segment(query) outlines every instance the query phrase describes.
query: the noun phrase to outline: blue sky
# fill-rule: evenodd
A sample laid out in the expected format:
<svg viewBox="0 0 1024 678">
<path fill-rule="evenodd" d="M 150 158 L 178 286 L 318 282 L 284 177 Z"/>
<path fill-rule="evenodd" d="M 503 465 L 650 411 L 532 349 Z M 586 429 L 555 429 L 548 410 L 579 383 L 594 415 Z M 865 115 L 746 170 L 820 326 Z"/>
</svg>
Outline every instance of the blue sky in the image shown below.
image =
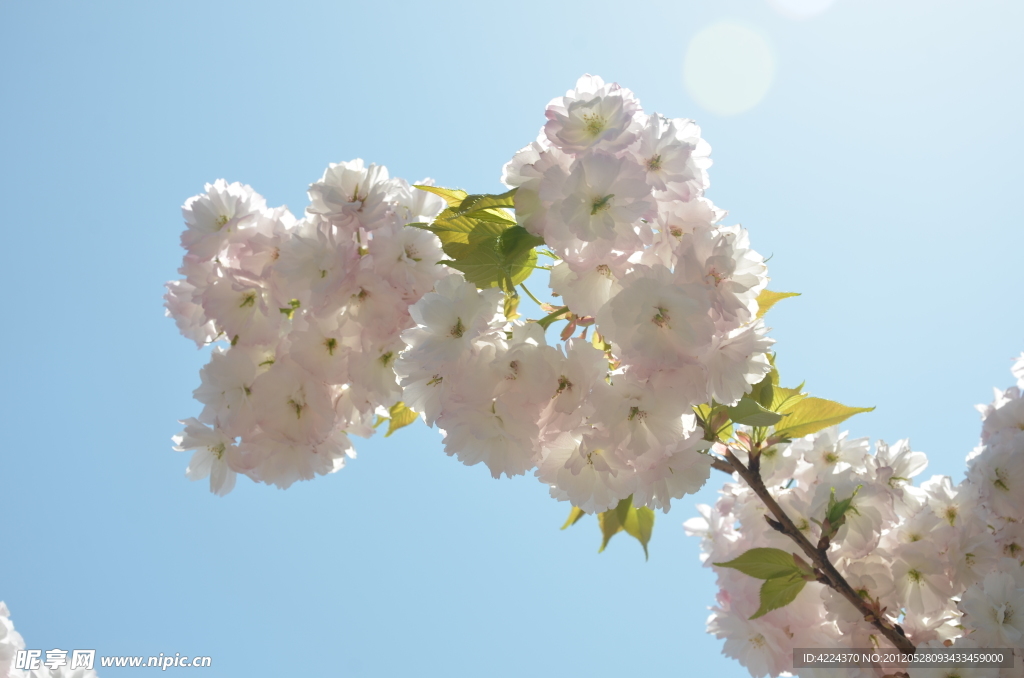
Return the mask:
<svg viewBox="0 0 1024 678">
<path fill-rule="evenodd" d="M 648 111 L 697 119 L 713 149 L 711 198 L 749 229 L 754 247 L 769 256 L 773 289 L 803 292 L 770 314 L 784 382 L 806 381 L 814 394 L 878 410 L 850 421 L 852 434 L 910 441 L 932 458 L 928 472 L 959 477 L 980 429 L 974 406 L 1009 384 L 1010 359 L 1024 350 L 1024 316 L 1018 299 L 1022 237 L 1024 4 L 986 0 L 838 0 L 820 16 L 794 21 L 761 0 L 555 3 L 526 0 L 514 3 L 33 2 L 0 4 L 0 194 L 4 201 L 2 416 L 6 434 L 0 446 L 0 593 L 30 648 L 95 648 L 100 655 L 209 654 L 212 675 L 465 676 L 688 674 L 746 675 L 703 630 L 714 579 L 698 562 L 698 544 L 680 529 L 695 503 L 713 501 L 717 482 L 657 520 L 648 563 L 638 545 L 618 536 L 602 555 L 593 519 L 559 533 L 567 509 L 532 478 L 497 481 L 444 455 L 436 432 L 419 425 L 359 444 L 359 457 L 340 473 L 282 491 L 245 482 L 224 499 L 183 478 L 188 455 L 172 452 L 170 438 L 200 408 L 190 395 L 206 358 L 162 315 L 162 283 L 176 276 L 181 203 L 217 177 L 251 184 L 273 204 L 303 210 L 306 186 L 330 163 L 359 157 L 387 165 L 395 175 L 483 192 L 499 189 L 500 166 L 537 133 L 546 103 L 589 71 L 633 89 Z M 758 32 L 775 56 L 774 78 L 760 104 L 724 117 L 703 108 L 683 84 L 683 58 L 694 35 L 723 21 Z"/>
</svg>

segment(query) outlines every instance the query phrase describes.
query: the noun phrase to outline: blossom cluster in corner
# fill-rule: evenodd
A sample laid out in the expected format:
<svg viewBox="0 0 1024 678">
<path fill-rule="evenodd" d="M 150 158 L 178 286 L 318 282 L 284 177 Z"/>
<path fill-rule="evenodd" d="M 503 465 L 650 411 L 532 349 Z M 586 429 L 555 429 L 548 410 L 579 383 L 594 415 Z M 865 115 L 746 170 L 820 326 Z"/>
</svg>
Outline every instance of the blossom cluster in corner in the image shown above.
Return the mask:
<svg viewBox="0 0 1024 678">
<path fill-rule="evenodd" d="M 956 485 L 948 476 L 934 476 L 915 487 L 911 482 L 928 465 L 924 453 L 913 451 L 905 439 L 891 446 L 878 441 L 873 455 L 867 439 L 850 440 L 835 427 L 762 452 L 761 474 L 776 500 L 813 543 L 818 540 L 829 495 L 853 497 L 852 508 L 828 551 L 829 558 L 858 594 L 903 628 L 909 640 L 920 649 L 1014 648 L 1014 668 L 975 667 L 948 669 L 910 666 L 910 678 L 998 678 L 1019 677 L 1024 655 L 1024 385 L 1023 355 L 1013 366 L 1018 385 L 996 393 L 993 403 L 979 407 L 983 417 L 981 444 L 968 456 L 966 478 Z M 708 623 L 708 631 L 725 640 L 724 654 L 737 659 L 756 677 L 790 675 L 794 648 L 886 648 L 889 643 L 844 599 L 828 587 L 811 581 L 790 604 L 751 620 L 758 607 L 761 581 L 730 568 L 714 567 L 720 589 Z M 701 537 L 705 566 L 730 561 L 752 548 L 764 547 L 795 551 L 794 543 L 765 523 L 767 509 L 746 484 L 727 483 L 714 507 L 699 506 L 701 516 L 686 521 L 687 532 Z M 856 678 L 876 675 L 868 668 L 798 669 L 798 675 Z"/>
</svg>

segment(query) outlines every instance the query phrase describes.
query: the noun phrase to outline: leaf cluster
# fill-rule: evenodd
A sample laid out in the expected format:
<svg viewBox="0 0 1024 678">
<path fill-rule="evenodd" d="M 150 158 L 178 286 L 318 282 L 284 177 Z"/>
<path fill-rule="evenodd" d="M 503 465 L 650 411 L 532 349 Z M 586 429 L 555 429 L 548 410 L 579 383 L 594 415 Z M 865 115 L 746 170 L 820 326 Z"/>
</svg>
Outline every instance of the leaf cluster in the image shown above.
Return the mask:
<svg viewBox="0 0 1024 678">
<path fill-rule="evenodd" d="M 635 507 L 632 503 L 632 495 L 619 502 L 615 508 L 598 514 L 598 521 L 603 538 L 599 553 L 604 551 L 612 537 L 620 532 L 624 531 L 641 543 L 645 554 L 645 560 L 649 558 L 648 545 L 652 535 L 655 518 L 653 510 L 645 506 Z M 573 507 L 566 522 L 561 529 L 565 529 L 579 521 L 586 514 L 581 508 Z"/>
<path fill-rule="evenodd" d="M 752 548 L 730 562 L 712 563 L 717 566 L 735 569 L 753 577 L 764 580 L 760 590 L 760 606 L 750 619 L 756 619 L 775 609 L 783 607 L 793 601 L 801 591 L 807 582 L 816 580 L 817 576 L 812 567 L 797 555 L 775 548 Z"/>
<path fill-rule="evenodd" d="M 483 194 L 471 195 L 461 190 L 419 185 L 415 187 L 438 195 L 448 203 L 448 207 L 429 224 L 409 224 L 432 232 L 440 238 L 443 251 L 449 258 L 440 262 L 462 272 L 467 280 L 482 289 L 500 287 L 509 298 L 518 297 L 514 287 L 523 282 L 537 266 L 537 248 L 544 241 L 519 225 L 509 209 L 514 207 L 515 188 L 503 194 Z M 515 304 L 508 303 L 505 310 L 508 317 L 517 316 Z"/>
</svg>

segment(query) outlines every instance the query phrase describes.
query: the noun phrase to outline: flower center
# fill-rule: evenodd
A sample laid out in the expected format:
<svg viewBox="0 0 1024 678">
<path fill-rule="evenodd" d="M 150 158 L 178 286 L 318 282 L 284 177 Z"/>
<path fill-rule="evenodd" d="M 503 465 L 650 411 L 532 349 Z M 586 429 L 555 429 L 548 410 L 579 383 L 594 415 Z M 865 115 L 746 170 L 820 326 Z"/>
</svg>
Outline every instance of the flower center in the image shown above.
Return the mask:
<svg viewBox="0 0 1024 678">
<path fill-rule="evenodd" d="M 606 121 L 603 116 L 596 113 L 584 113 L 582 116 L 585 126 L 586 132 L 591 136 L 596 137 L 604 131 L 606 126 Z"/>
<path fill-rule="evenodd" d="M 670 317 L 666 308 L 660 307 L 656 307 L 657 312 L 652 318 L 652 322 L 660 328 L 669 327 Z"/>
<path fill-rule="evenodd" d="M 610 194 L 602 197 L 595 197 L 592 202 L 591 216 L 596 215 L 601 212 L 611 208 L 611 200 L 614 196 L 614 194 Z"/>
</svg>

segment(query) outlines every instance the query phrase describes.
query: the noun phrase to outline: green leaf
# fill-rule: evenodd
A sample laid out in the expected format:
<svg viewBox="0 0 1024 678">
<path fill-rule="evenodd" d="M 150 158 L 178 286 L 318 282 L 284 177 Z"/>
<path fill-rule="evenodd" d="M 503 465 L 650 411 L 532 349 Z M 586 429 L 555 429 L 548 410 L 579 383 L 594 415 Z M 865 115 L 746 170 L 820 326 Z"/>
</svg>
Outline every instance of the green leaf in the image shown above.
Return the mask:
<svg viewBox="0 0 1024 678">
<path fill-rule="evenodd" d="M 498 249 L 505 257 L 515 257 L 523 254 L 544 243 L 544 239 L 530 233 L 523 227 L 516 225 L 502 231 L 498 237 Z"/>
<path fill-rule="evenodd" d="M 796 296 L 800 296 L 800 293 L 782 292 L 775 292 L 765 289 L 759 293 L 756 300 L 759 308 L 756 317 L 760 318 L 778 302 L 783 299 Z"/>
<path fill-rule="evenodd" d="M 536 266 L 537 253 L 531 250 L 511 258 L 503 257 L 495 247 L 479 246 L 456 259 L 443 261 L 449 266 L 463 272 L 467 281 L 472 282 L 482 289 L 493 287 L 500 287 L 507 292 L 511 292 L 515 286 L 527 279 Z"/>
<path fill-rule="evenodd" d="M 602 544 L 598 552 L 603 552 L 612 537 L 623 529 L 618 517 L 616 508 L 598 514 L 598 519 L 603 538 Z"/>
<path fill-rule="evenodd" d="M 469 218 L 478 219 L 478 220 L 492 222 L 509 226 L 513 226 L 517 223 L 515 217 L 506 211 L 499 209 L 486 209 L 464 214 Z"/>
<path fill-rule="evenodd" d="M 655 520 L 655 515 L 653 510 L 647 507 L 631 507 L 624 520 L 620 515 L 620 521 L 625 531 L 640 542 L 644 550 L 645 556 L 645 560 L 649 559 L 649 555 L 647 546 L 653 533 L 653 528 Z"/>
<path fill-rule="evenodd" d="M 485 194 L 465 196 L 459 207 L 459 212 L 463 214 L 467 214 L 486 209 L 507 208 L 514 208 L 514 196 L 518 189 L 514 188 L 502 194 Z"/>
<path fill-rule="evenodd" d="M 387 437 L 399 429 L 407 426 L 412 423 L 418 418 L 418 414 L 414 411 L 410 409 L 401 401 L 399 401 L 389 409 L 390 419 L 387 432 L 384 437 Z"/>
<path fill-rule="evenodd" d="M 453 196 L 449 196 L 450 207 L 442 212 L 429 226 L 421 227 L 436 234 L 441 241 L 443 250 L 450 258 L 441 262 L 463 272 L 467 280 L 481 288 L 500 287 L 508 294 L 512 294 L 515 286 L 524 281 L 537 266 L 537 254 L 534 248 L 544 242 L 518 225 L 510 214 L 498 208 L 489 208 L 463 212 Z M 493 196 L 471 196 L 479 201 Z"/>
<path fill-rule="evenodd" d="M 760 591 L 760 607 L 750 619 L 756 619 L 773 610 L 781 608 L 792 602 L 804 587 L 806 583 L 802 575 L 798 573 L 783 577 L 769 579 L 762 584 Z"/>
<path fill-rule="evenodd" d="M 774 390 L 775 386 L 778 382 L 778 375 L 777 371 L 773 366 L 769 373 L 758 383 L 753 386 L 749 396 L 760 405 L 768 409 L 775 410 L 771 406 L 773 399 Z"/>
<path fill-rule="evenodd" d="M 795 573 L 800 573 L 792 554 L 781 549 L 761 547 L 750 549 L 732 561 L 712 564 L 717 566 L 735 569 L 755 578 L 767 580 L 780 577 L 785 577 Z"/>
<path fill-rule="evenodd" d="M 435 194 L 441 197 L 447 202 L 450 207 L 460 205 L 468 196 L 467 192 L 457 189 L 450 189 L 434 186 L 418 185 L 414 185 L 415 188 Z"/>
<path fill-rule="evenodd" d="M 573 507 L 566 521 L 560 529 L 564 530 L 579 521 L 585 515 L 585 512 L 577 507 Z"/>
<path fill-rule="evenodd" d="M 789 438 L 796 438 L 811 434 L 831 426 L 842 422 L 857 413 L 874 411 L 875 407 L 861 408 L 849 407 L 836 402 L 814 397 L 806 397 L 790 407 L 784 426 L 776 427 L 776 435 Z"/>
<path fill-rule="evenodd" d="M 773 411 L 783 413 L 790 411 L 794 406 L 802 400 L 808 397 L 807 394 L 801 392 L 800 388 L 793 389 L 775 386 L 773 389 L 772 398 L 769 408 Z"/>
<path fill-rule="evenodd" d="M 737 405 L 727 408 L 731 420 L 735 423 L 762 427 L 775 425 L 785 416 L 772 411 L 763 406 L 748 395 L 744 396 Z"/>
<path fill-rule="evenodd" d="M 644 549 L 646 559 L 648 555 L 647 545 L 652 535 L 654 522 L 654 512 L 646 507 L 633 507 L 632 502 L 632 494 L 625 499 L 621 500 L 614 509 L 598 514 L 598 518 L 603 537 L 603 541 L 599 553 L 604 550 L 612 537 L 619 532 L 625 531 L 639 541 Z"/>
</svg>

